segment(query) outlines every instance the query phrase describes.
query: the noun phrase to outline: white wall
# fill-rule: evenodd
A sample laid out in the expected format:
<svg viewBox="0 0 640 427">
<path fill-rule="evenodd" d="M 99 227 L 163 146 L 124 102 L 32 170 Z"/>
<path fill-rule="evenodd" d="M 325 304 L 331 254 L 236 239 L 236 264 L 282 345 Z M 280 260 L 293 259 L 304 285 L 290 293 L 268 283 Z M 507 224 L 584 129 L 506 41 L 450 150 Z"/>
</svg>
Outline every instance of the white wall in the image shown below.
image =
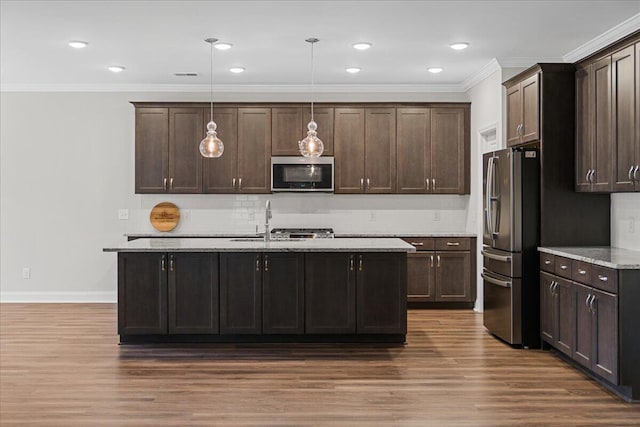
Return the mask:
<svg viewBox="0 0 640 427">
<path fill-rule="evenodd" d="M 467 93 L 472 104 L 471 117 L 471 192 L 468 224 L 470 229 L 478 233 L 477 244 L 477 298 L 475 307 L 476 311 L 483 311 L 483 287 L 480 275 L 483 263 L 480 253 L 482 246 L 482 228 L 483 224 L 482 213 L 482 156 L 484 152 L 502 148 L 502 80 L 501 71 L 498 70 L 470 89 Z M 497 132 L 495 145 L 484 144 L 479 131 L 495 125 Z"/>
<path fill-rule="evenodd" d="M 636 250 L 640 250 L 640 193 L 620 193 L 611 195 L 611 246 Z"/>
<path fill-rule="evenodd" d="M 274 210 L 273 226 L 296 225 L 331 226 L 339 232 L 386 232 L 475 231 L 478 219 L 476 208 L 477 194 L 465 196 L 368 195 L 364 196 L 292 194 L 250 196 L 236 195 L 134 195 L 134 108 L 128 101 L 207 101 L 208 94 L 156 93 L 17 93 L 3 92 L 0 96 L 0 203 L 0 301 L 116 301 L 116 254 L 102 252 L 102 248 L 124 240 L 123 233 L 153 231 L 148 222 L 148 211 L 159 201 L 173 201 L 181 208 L 183 215 L 178 231 L 254 232 L 256 223 L 262 227 L 264 200 L 271 198 Z M 317 94 L 317 100 L 332 101 L 469 101 L 465 93 L 403 94 Z M 307 94 L 221 94 L 215 98 L 220 101 L 306 101 Z M 117 209 L 130 209 L 130 220 L 121 222 L 117 219 Z M 31 268 L 31 279 L 22 279 L 22 267 Z"/>
</svg>

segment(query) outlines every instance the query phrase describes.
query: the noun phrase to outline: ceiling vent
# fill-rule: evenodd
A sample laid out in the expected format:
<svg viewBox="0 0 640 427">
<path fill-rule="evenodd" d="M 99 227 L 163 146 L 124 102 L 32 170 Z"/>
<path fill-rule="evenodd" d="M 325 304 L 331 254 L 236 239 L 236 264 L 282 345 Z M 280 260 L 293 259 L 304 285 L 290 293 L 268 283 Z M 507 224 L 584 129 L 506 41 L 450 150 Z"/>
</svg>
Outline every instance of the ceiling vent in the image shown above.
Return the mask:
<svg viewBox="0 0 640 427">
<path fill-rule="evenodd" d="M 176 72 L 175 71 L 174 76 L 179 77 L 194 77 L 198 76 L 198 73 L 196 72 Z"/>
</svg>

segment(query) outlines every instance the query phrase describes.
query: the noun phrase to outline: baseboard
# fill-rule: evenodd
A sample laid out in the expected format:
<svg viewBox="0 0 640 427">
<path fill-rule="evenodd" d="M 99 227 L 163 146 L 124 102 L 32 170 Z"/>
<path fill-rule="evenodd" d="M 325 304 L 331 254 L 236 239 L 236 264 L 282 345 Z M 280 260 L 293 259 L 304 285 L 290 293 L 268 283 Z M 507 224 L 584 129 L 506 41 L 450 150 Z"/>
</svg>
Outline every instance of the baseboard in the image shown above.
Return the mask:
<svg viewBox="0 0 640 427">
<path fill-rule="evenodd" d="M 0 292 L 0 302 L 3 303 L 117 303 L 117 292 L 112 292 Z"/>
</svg>

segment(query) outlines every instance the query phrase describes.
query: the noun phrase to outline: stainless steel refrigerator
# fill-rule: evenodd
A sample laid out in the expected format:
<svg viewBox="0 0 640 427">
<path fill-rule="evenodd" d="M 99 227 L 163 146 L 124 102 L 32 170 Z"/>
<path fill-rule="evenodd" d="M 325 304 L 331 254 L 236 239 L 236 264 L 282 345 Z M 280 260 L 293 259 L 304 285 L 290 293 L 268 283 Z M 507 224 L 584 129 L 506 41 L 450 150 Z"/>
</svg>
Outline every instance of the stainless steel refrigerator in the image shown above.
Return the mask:
<svg viewBox="0 0 640 427">
<path fill-rule="evenodd" d="M 510 344 L 526 347 L 540 347 L 539 318 L 539 270 L 537 247 L 539 243 L 540 205 L 540 170 L 539 151 L 535 148 L 510 148 L 485 154 L 483 158 L 483 207 L 484 219 L 483 254 L 484 326 L 489 332 Z"/>
</svg>

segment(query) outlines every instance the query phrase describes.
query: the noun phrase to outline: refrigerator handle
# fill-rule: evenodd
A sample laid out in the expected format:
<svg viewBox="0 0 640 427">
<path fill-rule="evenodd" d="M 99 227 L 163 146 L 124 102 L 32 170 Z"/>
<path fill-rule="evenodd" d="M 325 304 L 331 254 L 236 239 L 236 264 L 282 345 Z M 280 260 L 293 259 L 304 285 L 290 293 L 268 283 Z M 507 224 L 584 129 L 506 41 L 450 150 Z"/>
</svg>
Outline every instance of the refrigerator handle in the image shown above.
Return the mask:
<svg viewBox="0 0 640 427">
<path fill-rule="evenodd" d="M 492 225 L 491 224 L 492 232 L 492 238 L 496 238 L 499 234 L 500 214 L 501 209 L 500 206 L 500 197 L 501 199 L 500 187 L 498 184 L 496 187 L 496 175 L 498 171 L 499 167 L 498 157 L 494 157 L 494 161 L 492 163 L 492 171 L 491 175 L 492 179 L 492 193 L 491 198 L 498 206 L 496 210 L 497 216 L 496 218 L 493 218 L 493 214 L 491 215 Z"/>
<path fill-rule="evenodd" d="M 485 194 L 485 218 L 487 231 L 490 237 L 493 238 L 492 221 L 491 216 L 491 198 L 493 162 L 494 158 L 493 156 L 488 158 L 487 172 Z"/>
<path fill-rule="evenodd" d="M 485 273 L 481 273 L 481 277 L 486 281 L 492 284 L 508 288 L 510 288 L 512 284 L 511 281 L 506 281 L 500 280 L 484 274 Z"/>
</svg>

